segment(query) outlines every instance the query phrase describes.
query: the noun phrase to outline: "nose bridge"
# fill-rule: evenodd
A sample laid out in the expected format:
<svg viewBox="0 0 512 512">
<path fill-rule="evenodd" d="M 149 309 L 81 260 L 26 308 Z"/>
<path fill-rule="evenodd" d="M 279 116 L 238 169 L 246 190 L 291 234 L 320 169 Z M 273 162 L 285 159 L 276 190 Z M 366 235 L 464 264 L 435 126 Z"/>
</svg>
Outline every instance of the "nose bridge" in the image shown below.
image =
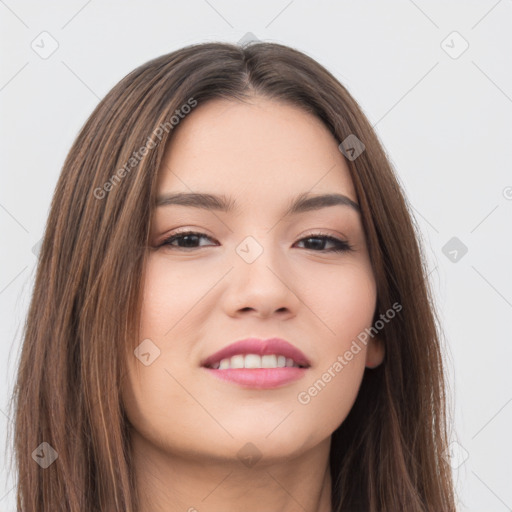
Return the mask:
<svg viewBox="0 0 512 512">
<path fill-rule="evenodd" d="M 236 246 L 235 251 L 239 260 L 236 265 L 239 269 L 240 273 L 244 275 L 246 279 L 252 276 L 259 280 L 264 280 L 267 285 L 272 284 L 267 282 L 277 279 L 274 274 L 270 269 L 277 269 L 281 267 L 279 260 L 279 250 L 274 245 L 271 235 L 264 234 L 262 235 L 248 235 Z"/>
<path fill-rule="evenodd" d="M 244 308 L 250 308 L 268 313 L 284 308 L 293 308 L 294 302 L 297 300 L 287 279 L 286 265 L 279 256 L 279 249 L 272 244 L 273 237 L 267 233 L 261 236 L 257 235 L 246 236 L 235 248 L 236 256 L 234 273 L 231 277 L 235 279 L 230 296 L 234 298 L 234 303 L 237 309 Z"/>
</svg>

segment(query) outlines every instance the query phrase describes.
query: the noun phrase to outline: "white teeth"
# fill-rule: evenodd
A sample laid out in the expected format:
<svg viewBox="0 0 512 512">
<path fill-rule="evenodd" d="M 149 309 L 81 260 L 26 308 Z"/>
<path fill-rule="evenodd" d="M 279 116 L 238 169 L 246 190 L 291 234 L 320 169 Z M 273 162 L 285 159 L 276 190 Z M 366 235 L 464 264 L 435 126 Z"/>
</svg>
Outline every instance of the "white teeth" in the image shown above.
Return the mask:
<svg viewBox="0 0 512 512">
<path fill-rule="evenodd" d="M 277 366 L 277 356 L 275 355 L 263 355 L 261 358 L 261 366 L 264 368 L 276 368 Z"/>
<path fill-rule="evenodd" d="M 253 354 L 249 354 L 245 356 L 244 363 L 244 367 L 247 368 L 260 368 L 262 367 L 261 360 L 261 356 Z"/>
<path fill-rule="evenodd" d="M 244 368 L 244 356 L 242 355 L 236 355 L 232 357 L 231 356 L 231 360 L 227 359 L 223 360 L 229 362 L 229 367 L 234 369 L 239 368 Z"/>
<path fill-rule="evenodd" d="M 211 366 L 214 369 L 218 369 L 222 370 L 227 369 L 234 369 L 247 368 L 251 369 L 266 368 L 300 367 L 293 360 L 282 355 L 278 355 L 274 354 L 261 356 L 256 354 L 245 354 L 247 355 L 238 354 L 230 358 L 226 358 Z"/>
</svg>

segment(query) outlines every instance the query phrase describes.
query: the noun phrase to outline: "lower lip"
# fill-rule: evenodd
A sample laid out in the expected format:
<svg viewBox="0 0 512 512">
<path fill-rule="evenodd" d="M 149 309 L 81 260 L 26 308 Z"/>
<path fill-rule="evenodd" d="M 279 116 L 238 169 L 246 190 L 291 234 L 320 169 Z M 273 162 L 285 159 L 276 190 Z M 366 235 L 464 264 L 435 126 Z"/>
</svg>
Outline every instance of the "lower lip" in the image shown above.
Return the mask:
<svg viewBox="0 0 512 512">
<path fill-rule="evenodd" d="M 289 367 L 283 367 L 281 368 L 242 369 L 229 369 L 221 370 L 217 369 L 205 368 L 211 375 L 219 379 L 235 383 L 247 388 L 262 389 L 269 389 L 279 387 L 302 378 L 305 374 L 307 368 Z"/>
</svg>

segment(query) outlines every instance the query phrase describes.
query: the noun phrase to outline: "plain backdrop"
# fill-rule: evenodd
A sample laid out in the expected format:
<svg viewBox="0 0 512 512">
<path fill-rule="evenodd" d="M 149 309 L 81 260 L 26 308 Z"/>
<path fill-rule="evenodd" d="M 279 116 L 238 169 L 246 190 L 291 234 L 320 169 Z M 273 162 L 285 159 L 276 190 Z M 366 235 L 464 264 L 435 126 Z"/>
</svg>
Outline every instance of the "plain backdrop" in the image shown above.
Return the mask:
<svg viewBox="0 0 512 512">
<path fill-rule="evenodd" d="M 512 66 L 512 0 L 451 1 L 401 0 L 385 1 L 318 1 L 292 0 L 241 2 L 230 0 L 194 0 L 187 2 L 142 1 L 56 0 L 44 2 L 0 0 L 1 65 L 0 72 L 1 167 L 0 194 L 1 257 L 0 266 L 0 442 L 0 512 L 15 511 L 14 481 L 7 464 L 11 452 L 6 437 L 10 418 L 8 405 L 21 345 L 21 334 L 33 283 L 38 243 L 42 235 L 52 195 L 65 157 L 82 124 L 98 102 L 124 75 L 148 60 L 192 43 L 211 41 L 239 42 L 245 36 L 287 44 L 307 53 L 329 69 L 356 98 L 378 133 L 405 189 L 421 232 L 444 331 L 454 419 L 450 457 L 458 490 L 460 511 L 504 512 L 512 509 L 511 463 L 512 455 L 512 321 L 512 229 Z"/>
</svg>

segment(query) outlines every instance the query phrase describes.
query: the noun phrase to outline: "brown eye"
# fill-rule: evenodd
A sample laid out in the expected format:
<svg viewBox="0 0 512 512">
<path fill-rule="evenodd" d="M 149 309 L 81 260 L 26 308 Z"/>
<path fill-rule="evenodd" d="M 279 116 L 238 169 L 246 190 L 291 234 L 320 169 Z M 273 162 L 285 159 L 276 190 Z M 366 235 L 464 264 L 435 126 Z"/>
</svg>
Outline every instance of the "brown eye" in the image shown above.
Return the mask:
<svg viewBox="0 0 512 512">
<path fill-rule="evenodd" d="M 316 252 L 344 252 L 353 250 L 353 247 L 349 245 L 346 241 L 338 239 L 329 235 L 317 234 L 313 234 L 298 241 L 300 242 L 308 241 L 313 241 L 310 248 L 306 247 L 308 249 L 312 250 Z M 325 243 L 330 243 L 334 245 L 334 247 L 329 249 L 325 249 Z"/>
<path fill-rule="evenodd" d="M 203 233 L 189 231 L 175 234 L 171 236 L 165 240 L 160 244 L 160 247 L 164 246 L 173 248 L 182 249 L 193 249 L 205 246 L 195 245 L 202 239 L 206 239 L 210 240 L 212 239 Z M 173 243 L 177 241 L 177 245 Z"/>
</svg>

